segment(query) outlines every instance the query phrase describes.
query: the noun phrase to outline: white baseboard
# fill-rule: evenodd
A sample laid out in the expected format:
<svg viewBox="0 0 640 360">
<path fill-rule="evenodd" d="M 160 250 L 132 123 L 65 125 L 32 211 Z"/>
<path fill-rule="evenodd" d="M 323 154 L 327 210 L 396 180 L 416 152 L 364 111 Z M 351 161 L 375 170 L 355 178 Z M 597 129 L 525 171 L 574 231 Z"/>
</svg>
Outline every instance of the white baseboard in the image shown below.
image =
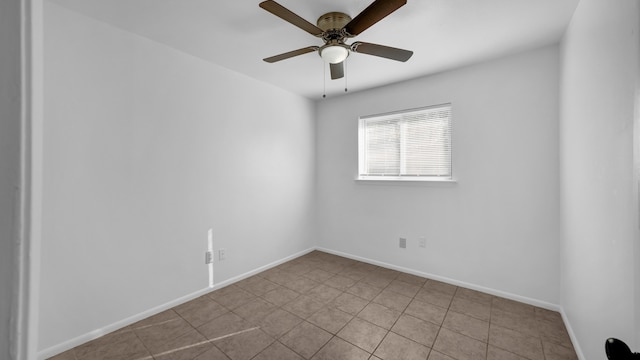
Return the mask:
<svg viewBox="0 0 640 360">
<path fill-rule="evenodd" d="M 348 258 L 391 269 L 419 276 L 474 290 L 505 298 L 539 307 L 550 310 L 556 311 L 560 311 L 561 307 L 558 305 L 543 301 L 514 294 L 465 282 L 433 274 L 423 272 L 399 266 L 346 253 L 325 248 L 318 247 L 317 250 Z"/>
<path fill-rule="evenodd" d="M 580 346 L 576 335 L 572 327 L 568 317 L 566 313 L 562 307 L 561 308 L 560 313 L 572 343 L 577 356 L 579 360 L 587 360 L 582 351 Z"/>
<path fill-rule="evenodd" d="M 293 259 L 304 255 L 317 249 L 313 247 L 278 260 L 245 273 L 223 281 L 219 283 L 215 283 L 213 287 L 208 287 L 160 305 L 132 316 L 92 331 L 46 349 L 39 351 L 37 356 L 38 360 L 44 360 L 95 339 L 144 319 L 162 312 L 218 289 L 222 288 Z"/>
<path fill-rule="evenodd" d="M 59 344 L 53 346 L 38 352 L 38 359 L 43 360 L 61 353 L 95 339 L 149 317 L 188 301 L 192 300 L 209 292 L 211 288 L 205 288 L 145 311 L 95 330 L 79 336 Z"/>
<path fill-rule="evenodd" d="M 294 259 L 309 253 L 317 249 L 316 247 L 312 247 L 284 258 L 268 264 L 250 271 L 234 277 L 215 284 L 213 288 L 208 288 L 208 291 L 213 291 L 227 286 L 259 273 Z"/>
</svg>

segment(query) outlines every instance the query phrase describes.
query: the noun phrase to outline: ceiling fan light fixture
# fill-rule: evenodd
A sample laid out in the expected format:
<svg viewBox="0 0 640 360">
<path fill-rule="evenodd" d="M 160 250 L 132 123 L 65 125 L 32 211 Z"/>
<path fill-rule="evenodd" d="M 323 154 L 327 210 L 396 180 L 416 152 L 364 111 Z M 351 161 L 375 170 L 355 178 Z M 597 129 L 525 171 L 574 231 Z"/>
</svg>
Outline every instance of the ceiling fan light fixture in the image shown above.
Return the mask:
<svg viewBox="0 0 640 360">
<path fill-rule="evenodd" d="M 343 62 L 349 55 L 349 51 L 346 47 L 339 45 L 330 45 L 324 47 L 320 49 L 320 55 L 325 62 L 331 64 L 337 64 Z"/>
</svg>

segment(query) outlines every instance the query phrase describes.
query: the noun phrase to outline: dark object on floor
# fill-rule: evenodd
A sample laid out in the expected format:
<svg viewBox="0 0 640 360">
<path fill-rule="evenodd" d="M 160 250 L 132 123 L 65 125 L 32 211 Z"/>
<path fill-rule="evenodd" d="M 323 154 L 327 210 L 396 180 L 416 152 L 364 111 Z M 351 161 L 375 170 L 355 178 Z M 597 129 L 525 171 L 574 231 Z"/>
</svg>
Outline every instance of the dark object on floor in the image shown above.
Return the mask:
<svg viewBox="0 0 640 360">
<path fill-rule="evenodd" d="M 618 339 L 612 338 L 606 339 L 605 347 L 606 355 L 609 360 L 640 360 L 640 353 L 633 353 L 627 345 L 622 341 Z"/>
</svg>

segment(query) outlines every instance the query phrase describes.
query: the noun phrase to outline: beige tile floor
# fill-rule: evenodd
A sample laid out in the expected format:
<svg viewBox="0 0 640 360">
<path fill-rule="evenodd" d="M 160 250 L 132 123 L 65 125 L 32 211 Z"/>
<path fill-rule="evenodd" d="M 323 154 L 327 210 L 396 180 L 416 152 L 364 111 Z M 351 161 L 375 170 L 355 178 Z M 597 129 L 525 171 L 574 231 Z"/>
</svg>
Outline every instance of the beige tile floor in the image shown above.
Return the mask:
<svg viewBox="0 0 640 360">
<path fill-rule="evenodd" d="M 58 360 L 116 359 L 121 360 L 265 360 L 269 359 L 286 360 L 394 359 L 463 360 L 477 359 L 500 360 L 577 360 L 576 355 L 559 313 L 483 293 L 321 252 L 315 251 L 308 254 L 97 339 L 52 358 Z"/>
</svg>

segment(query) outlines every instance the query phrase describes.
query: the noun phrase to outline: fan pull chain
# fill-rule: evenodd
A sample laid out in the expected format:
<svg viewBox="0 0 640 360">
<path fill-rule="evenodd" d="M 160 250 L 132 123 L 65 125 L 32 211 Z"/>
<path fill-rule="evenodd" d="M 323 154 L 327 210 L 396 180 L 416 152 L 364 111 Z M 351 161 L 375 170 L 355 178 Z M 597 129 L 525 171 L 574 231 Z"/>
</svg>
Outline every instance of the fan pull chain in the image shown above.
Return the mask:
<svg viewBox="0 0 640 360">
<path fill-rule="evenodd" d="M 344 73 L 345 83 L 345 87 L 344 91 L 347 92 L 348 90 L 348 88 L 347 83 L 348 85 L 347 77 L 348 73 L 347 68 L 347 61 L 345 58 L 344 63 Z"/>
<path fill-rule="evenodd" d="M 326 98 L 326 65 L 323 60 L 322 65 L 323 63 L 323 96 L 322 94 L 323 99 Z"/>
</svg>

